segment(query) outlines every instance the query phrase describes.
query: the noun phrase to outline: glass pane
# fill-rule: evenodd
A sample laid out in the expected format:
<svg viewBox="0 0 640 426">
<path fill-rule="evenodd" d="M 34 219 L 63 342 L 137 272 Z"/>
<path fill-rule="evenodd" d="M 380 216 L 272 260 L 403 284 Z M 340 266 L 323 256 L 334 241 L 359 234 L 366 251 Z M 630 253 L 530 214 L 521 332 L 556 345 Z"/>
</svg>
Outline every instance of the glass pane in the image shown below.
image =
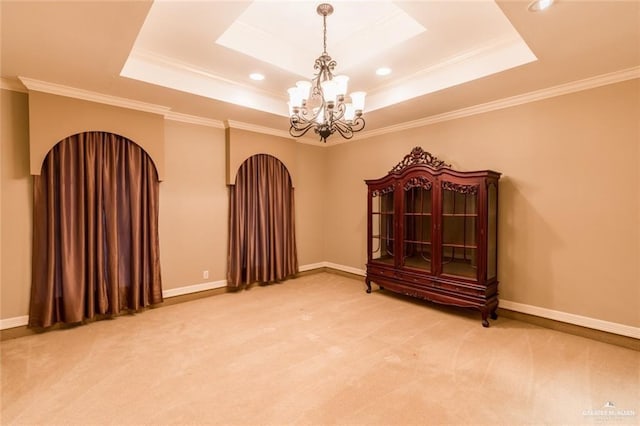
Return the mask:
<svg viewBox="0 0 640 426">
<path fill-rule="evenodd" d="M 371 258 L 375 261 L 390 264 L 394 264 L 394 201 L 393 191 L 382 194 L 372 196 L 372 217 L 371 223 L 372 249 Z"/>
<path fill-rule="evenodd" d="M 478 201 L 477 194 L 478 186 L 460 185 L 444 182 L 443 187 L 442 224 L 442 273 L 468 278 L 477 278 L 477 209 Z"/>
<path fill-rule="evenodd" d="M 408 267 L 417 268 L 427 271 L 431 271 L 432 213 L 432 194 L 431 189 L 425 189 L 424 187 L 416 186 L 405 190 L 404 221 L 403 226 L 404 230 L 403 265 Z"/>
<path fill-rule="evenodd" d="M 431 244 L 424 244 L 416 242 L 405 242 L 404 247 L 404 265 L 408 267 L 421 269 L 427 271 L 431 271 L 431 261 L 432 257 L 431 248 Z"/>
<path fill-rule="evenodd" d="M 490 184 L 488 190 L 488 218 L 487 241 L 487 279 L 494 279 L 497 275 L 497 186 L 494 184 Z"/>
<path fill-rule="evenodd" d="M 477 267 L 476 263 L 477 255 L 477 249 L 455 247 L 445 246 L 442 253 L 443 273 L 468 278 L 476 278 L 477 274 Z"/>
<path fill-rule="evenodd" d="M 370 234 L 372 239 L 371 244 L 372 249 L 371 258 L 374 259 L 378 259 L 381 257 L 380 244 L 381 244 L 380 237 L 380 216 L 379 211 L 375 213 L 375 207 L 373 213 L 372 213 Z M 378 201 L 376 197 L 373 201 Z"/>
</svg>

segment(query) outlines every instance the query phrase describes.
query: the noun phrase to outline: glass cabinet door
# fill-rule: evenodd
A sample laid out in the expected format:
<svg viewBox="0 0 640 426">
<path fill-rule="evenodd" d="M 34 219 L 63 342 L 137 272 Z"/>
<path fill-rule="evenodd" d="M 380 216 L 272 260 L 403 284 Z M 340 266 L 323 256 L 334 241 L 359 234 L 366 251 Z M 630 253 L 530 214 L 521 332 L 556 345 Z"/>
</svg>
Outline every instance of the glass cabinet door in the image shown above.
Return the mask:
<svg viewBox="0 0 640 426">
<path fill-rule="evenodd" d="M 488 185 L 487 206 L 488 210 L 487 237 L 487 279 L 492 280 L 496 278 L 497 274 L 497 211 L 498 207 L 497 205 L 498 195 L 497 184 L 492 183 Z"/>
<path fill-rule="evenodd" d="M 392 189 L 387 191 L 373 191 L 371 200 L 372 204 L 371 230 L 371 252 L 370 257 L 373 261 L 393 265 L 394 263 L 394 252 L 395 234 L 394 223 L 394 193 Z"/>
<path fill-rule="evenodd" d="M 478 185 L 463 185 L 442 181 L 442 249 L 441 253 L 442 273 L 472 279 L 477 279 L 478 244 Z"/>
<path fill-rule="evenodd" d="M 420 269 L 431 273 L 432 267 L 432 193 L 431 182 L 424 180 L 414 180 L 408 182 L 404 187 L 403 232 L 403 265 L 407 267 Z"/>
</svg>

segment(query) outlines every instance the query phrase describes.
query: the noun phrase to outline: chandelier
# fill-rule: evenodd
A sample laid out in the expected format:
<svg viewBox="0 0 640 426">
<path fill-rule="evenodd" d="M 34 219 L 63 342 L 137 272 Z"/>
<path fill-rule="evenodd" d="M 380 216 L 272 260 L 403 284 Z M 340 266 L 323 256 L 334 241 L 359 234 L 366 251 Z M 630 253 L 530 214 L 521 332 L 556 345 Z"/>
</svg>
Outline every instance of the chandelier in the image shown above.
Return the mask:
<svg viewBox="0 0 640 426">
<path fill-rule="evenodd" d="M 337 131 L 344 138 L 351 139 L 354 133 L 362 130 L 366 124 L 362 116 L 366 92 L 354 92 L 347 96 L 347 85 L 349 77 L 342 75 L 333 75 L 334 69 L 338 63 L 327 54 L 327 43 L 326 18 L 333 13 L 332 5 L 324 3 L 317 6 L 317 13 L 323 17 L 323 26 L 324 48 L 323 53 L 315 61 L 314 68 L 317 72 L 311 81 L 298 81 L 295 87 L 288 89 L 289 99 L 290 126 L 289 133 L 294 137 L 300 137 L 304 135 L 311 129 L 320 136 L 320 140 L 326 143 L 326 139 Z"/>
</svg>

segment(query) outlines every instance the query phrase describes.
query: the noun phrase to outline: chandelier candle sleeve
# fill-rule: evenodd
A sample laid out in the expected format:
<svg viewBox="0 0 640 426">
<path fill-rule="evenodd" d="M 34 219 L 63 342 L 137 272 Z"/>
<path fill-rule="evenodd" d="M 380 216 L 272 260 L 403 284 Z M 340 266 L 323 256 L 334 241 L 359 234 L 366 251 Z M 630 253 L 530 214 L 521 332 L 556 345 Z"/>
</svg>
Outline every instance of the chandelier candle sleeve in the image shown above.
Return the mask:
<svg viewBox="0 0 640 426">
<path fill-rule="evenodd" d="M 317 13 L 323 17 L 323 52 L 316 60 L 314 66 L 316 73 L 311 81 L 298 81 L 295 87 L 288 89 L 289 99 L 290 128 L 289 132 L 294 137 L 300 137 L 306 134 L 309 130 L 313 129 L 323 142 L 337 131 L 344 139 L 351 139 L 354 133 L 362 130 L 365 125 L 363 115 L 366 92 L 358 91 L 347 95 L 349 77 L 345 75 L 333 75 L 334 70 L 337 64 L 327 53 L 326 18 L 333 13 L 333 8 L 330 4 L 322 3 L 317 8 Z"/>
</svg>

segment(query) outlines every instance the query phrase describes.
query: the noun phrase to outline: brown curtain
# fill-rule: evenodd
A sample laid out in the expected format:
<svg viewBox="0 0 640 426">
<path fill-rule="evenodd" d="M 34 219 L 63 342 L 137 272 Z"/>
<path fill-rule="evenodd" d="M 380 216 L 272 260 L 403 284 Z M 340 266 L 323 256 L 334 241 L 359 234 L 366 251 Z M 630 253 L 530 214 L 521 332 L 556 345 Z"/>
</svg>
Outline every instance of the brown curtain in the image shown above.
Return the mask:
<svg viewBox="0 0 640 426">
<path fill-rule="evenodd" d="M 296 273 L 298 268 L 295 238 L 294 213 L 294 192 L 289 174 L 285 166 L 275 157 L 263 153 L 248 158 L 239 168 L 235 185 L 230 186 L 230 200 L 228 276 L 228 286 L 237 288 L 256 282 L 264 283 L 282 280 Z"/>
<path fill-rule="evenodd" d="M 89 132 L 69 137 L 58 143 L 49 153 L 45 159 L 40 176 L 34 176 L 34 209 L 32 279 L 29 325 L 33 327 L 48 327 L 56 323 L 75 323 L 101 315 L 115 315 L 123 311 L 139 309 L 162 301 L 158 235 L 158 203 L 159 183 L 155 166 L 149 156 L 137 145 L 125 138 L 111 133 Z"/>
</svg>

